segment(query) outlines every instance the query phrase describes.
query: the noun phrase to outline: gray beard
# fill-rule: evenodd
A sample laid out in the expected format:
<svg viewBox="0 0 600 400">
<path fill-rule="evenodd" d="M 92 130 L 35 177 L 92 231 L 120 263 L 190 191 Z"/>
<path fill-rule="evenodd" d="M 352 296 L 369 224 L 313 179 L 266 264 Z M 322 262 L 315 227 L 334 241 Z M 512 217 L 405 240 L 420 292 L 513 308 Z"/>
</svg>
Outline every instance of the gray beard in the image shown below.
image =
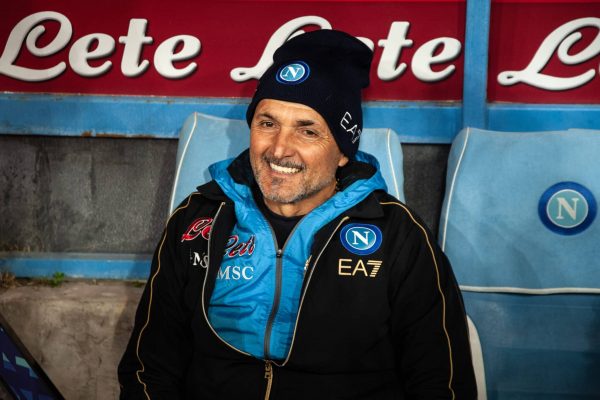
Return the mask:
<svg viewBox="0 0 600 400">
<path fill-rule="evenodd" d="M 312 187 L 303 187 L 301 191 L 294 194 L 294 196 L 290 198 L 281 196 L 276 193 L 272 193 L 268 194 L 264 189 L 259 179 L 255 174 L 255 179 L 259 187 L 264 198 L 277 203 L 284 204 L 293 204 L 308 198 L 312 196 L 317 193 L 330 184 L 330 182 L 325 182 L 320 185 Z M 277 179 L 274 179 L 271 186 L 272 188 L 276 188 L 278 184 Z M 274 189 L 273 192 L 277 192 Z"/>
</svg>

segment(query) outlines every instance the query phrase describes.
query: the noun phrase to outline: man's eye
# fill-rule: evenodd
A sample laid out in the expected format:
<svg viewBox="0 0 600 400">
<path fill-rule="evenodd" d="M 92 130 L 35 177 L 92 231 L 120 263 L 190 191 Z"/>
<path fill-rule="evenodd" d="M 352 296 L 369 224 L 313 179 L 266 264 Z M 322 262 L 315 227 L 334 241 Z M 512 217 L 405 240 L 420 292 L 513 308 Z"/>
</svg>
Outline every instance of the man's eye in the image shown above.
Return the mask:
<svg viewBox="0 0 600 400">
<path fill-rule="evenodd" d="M 303 133 L 305 136 L 313 138 L 318 136 L 318 133 L 312 130 L 304 130 Z"/>
<path fill-rule="evenodd" d="M 274 127 L 274 123 L 271 121 L 264 121 L 260 122 L 260 125 L 264 127 L 269 128 Z"/>
</svg>

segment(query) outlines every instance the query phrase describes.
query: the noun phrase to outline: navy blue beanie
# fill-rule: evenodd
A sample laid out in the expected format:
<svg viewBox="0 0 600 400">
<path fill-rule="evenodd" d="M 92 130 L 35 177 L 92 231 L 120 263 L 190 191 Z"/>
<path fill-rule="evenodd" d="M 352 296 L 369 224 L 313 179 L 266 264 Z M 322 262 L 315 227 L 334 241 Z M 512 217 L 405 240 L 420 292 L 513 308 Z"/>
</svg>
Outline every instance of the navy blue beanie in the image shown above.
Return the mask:
<svg viewBox="0 0 600 400">
<path fill-rule="evenodd" d="M 362 42 L 349 34 L 339 31 L 322 29 L 301 34 L 289 40 L 275 51 L 273 64 L 262 76 L 246 114 L 247 123 L 250 127 L 256 107 L 261 100 L 268 99 L 287 101 L 307 105 L 319 113 L 326 121 L 342 153 L 352 160 L 357 152 L 362 126 L 361 90 L 369 85 L 369 71 L 373 55 L 371 50 Z"/>
</svg>

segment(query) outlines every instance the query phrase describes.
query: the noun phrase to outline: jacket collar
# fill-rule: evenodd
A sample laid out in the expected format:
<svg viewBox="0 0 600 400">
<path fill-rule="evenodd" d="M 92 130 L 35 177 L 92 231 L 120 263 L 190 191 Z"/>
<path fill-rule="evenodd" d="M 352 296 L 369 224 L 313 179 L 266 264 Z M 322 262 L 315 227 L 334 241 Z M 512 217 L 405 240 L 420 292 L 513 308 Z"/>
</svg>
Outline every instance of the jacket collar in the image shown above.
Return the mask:
<svg viewBox="0 0 600 400">
<path fill-rule="evenodd" d="M 206 198 L 218 201 L 233 202 L 230 197 L 224 191 L 221 185 L 217 182 L 229 179 L 233 187 L 240 185 L 252 188 L 256 186 L 256 182 L 254 178 L 249 159 L 249 150 L 247 149 L 235 158 L 213 164 L 209 168 L 213 180 L 197 188 Z M 358 186 L 361 180 L 370 182 L 373 191 L 388 190 L 379 171 L 378 161 L 372 155 L 358 151 L 355 159 L 342 167 L 338 168 L 336 175 L 339 191 L 343 192 L 353 185 Z M 384 213 L 377 197 L 371 195 L 349 209 L 346 215 L 364 218 L 376 218 L 383 217 Z M 355 190 L 351 187 L 350 191 Z"/>
<path fill-rule="evenodd" d="M 219 185 L 213 180 L 212 180 L 202 185 L 197 187 L 197 191 L 204 197 L 211 200 L 222 202 L 226 202 L 231 203 L 232 201 L 225 194 Z"/>
</svg>

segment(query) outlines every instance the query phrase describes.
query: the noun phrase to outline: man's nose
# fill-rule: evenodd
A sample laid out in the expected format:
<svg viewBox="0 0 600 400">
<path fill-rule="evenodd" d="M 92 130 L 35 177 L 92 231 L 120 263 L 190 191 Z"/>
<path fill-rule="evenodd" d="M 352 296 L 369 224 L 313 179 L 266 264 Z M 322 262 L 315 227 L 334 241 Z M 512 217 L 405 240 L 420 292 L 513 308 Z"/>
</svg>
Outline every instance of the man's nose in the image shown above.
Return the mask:
<svg viewBox="0 0 600 400">
<path fill-rule="evenodd" d="M 293 147 L 293 129 L 288 127 L 282 127 L 278 133 L 274 136 L 272 144 L 272 152 L 274 157 L 279 159 L 293 155 L 294 150 Z"/>
</svg>

